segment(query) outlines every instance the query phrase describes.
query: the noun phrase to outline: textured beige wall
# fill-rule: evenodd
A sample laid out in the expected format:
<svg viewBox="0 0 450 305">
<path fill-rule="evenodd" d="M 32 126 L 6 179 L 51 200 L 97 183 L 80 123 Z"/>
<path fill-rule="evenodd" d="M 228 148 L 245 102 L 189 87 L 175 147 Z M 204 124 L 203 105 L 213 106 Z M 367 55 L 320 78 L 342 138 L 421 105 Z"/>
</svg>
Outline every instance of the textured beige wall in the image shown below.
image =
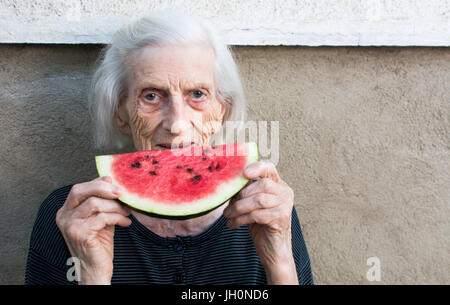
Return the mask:
<svg viewBox="0 0 450 305">
<path fill-rule="evenodd" d="M 295 190 L 297 208 L 310 254 L 315 281 L 319 284 L 371 284 L 366 280 L 367 258 L 375 256 L 381 260 L 381 284 L 450 284 L 448 269 L 450 265 L 449 191 L 450 181 L 450 124 L 450 48 L 365 48 L 239 47 L 235 49 L 248 96 L 249 120 L 280 120 L 280 142 L 282 149 L 278 166 L 281 175 Z M 86 90 L 99 46 L 0 45 L 0 181 L 0 283 L 22 283 L 29 236 L 38 207 L 47 194 L 56 187 L 96 177 L 86 111 Z"/>
</svg>

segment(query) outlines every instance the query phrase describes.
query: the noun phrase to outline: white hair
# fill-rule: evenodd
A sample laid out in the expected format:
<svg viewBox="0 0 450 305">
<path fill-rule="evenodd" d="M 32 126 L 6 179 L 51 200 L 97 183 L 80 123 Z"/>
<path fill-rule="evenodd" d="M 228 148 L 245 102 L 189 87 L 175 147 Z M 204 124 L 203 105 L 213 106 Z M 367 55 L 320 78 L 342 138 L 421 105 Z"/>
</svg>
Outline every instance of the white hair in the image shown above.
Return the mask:
<svg viewBox="0 0 450 305">
<path fill-rule="evenodd" d="M 238 69 L 233 57 L 231 47 L 222 42 L 220 35 L 210 23 L 201 18 L 186 15 L 180 12 L 166 11 L 161 11 L 154 14 L 140 19 L 122 28 L 115 33 L 110 44 L 105 47 L 101 52 L 99 60 L 99 65 L 93 76 L 88 99 L 89 110 L 93 123 L 94 144 L 96 149 L 118 150 L 134 148 L 132 137 L 124 134 L 120 131 L 115 120 L 115 116 L 120 100 L 126 98 L 127 92 L 127 73 L 125 67 L 126 60 L 129 55 L 143 47 L 168 43 L 184 44 L 197 43 L 206 43 L 210 45 L 215 55 L 216 96 L 226 102 L 226 110 L 224 115 L 222 132 L 225 130 L 225 121 L 233 121 L 238 122 L 238 130 L 242 129 L 246 114 L 245 97 Z M 224 142 L 219 139 L 214 139 L 215 143 Z"/>
</svg>

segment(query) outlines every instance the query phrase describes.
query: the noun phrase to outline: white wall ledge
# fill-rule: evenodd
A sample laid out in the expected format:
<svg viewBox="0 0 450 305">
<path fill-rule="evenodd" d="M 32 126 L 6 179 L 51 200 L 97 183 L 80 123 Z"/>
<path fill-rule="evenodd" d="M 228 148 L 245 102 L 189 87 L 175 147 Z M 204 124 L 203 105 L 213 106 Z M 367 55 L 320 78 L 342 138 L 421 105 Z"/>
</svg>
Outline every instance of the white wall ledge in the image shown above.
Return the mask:
<svg viewBox="0 0 450 305">
<path fill-rule="evenodd" d="M 42 0 L 38 2 L 30 0 L 5 0 L 0 2 L 0 43 L 56 43 L 71 44 L 92 43 L 99 44 L 108 43 L 112 33 L 122 25 L 148 12 L 172 8 L 208 18 L 222 31 L 228 44 L 235 45 L 256 45 L 351 46 L 450 46 L 450 0 L 303 0 L 267 1 L 249 0 L 209 1 L 205 0 L 169 1 L 143 0 L 128 1 L 112 0 Z"/>
</svg>

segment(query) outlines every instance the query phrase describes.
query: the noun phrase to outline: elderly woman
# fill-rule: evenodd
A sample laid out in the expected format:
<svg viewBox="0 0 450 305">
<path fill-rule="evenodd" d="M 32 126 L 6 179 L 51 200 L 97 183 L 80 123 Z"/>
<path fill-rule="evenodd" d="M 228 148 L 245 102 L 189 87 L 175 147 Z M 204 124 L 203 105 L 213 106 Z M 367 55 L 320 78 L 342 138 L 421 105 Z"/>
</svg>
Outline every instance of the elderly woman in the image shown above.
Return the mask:
<svg viewBox="0 0 450 305">
<path fill-rule="evenodd" d="M 167 220 L 151 217 L 129 209 L 117 200 L 122 191 L 111 184 L 111 177 L 98 178 L 87 182 L 62 187 L 52 192 L 41 205 L 31 237 L 25 280 L 26 284 L 122 284 L 126 283 L 147 284 L 169 284 L 173 283 L 200 284 L 313 284 L 308 255 L 295 209 L 293 191 L 280 177 L 274 165 L 268 162 L 256 162 L 245 168 L 244 175 L 251 180 L 232 200 L 203 216 L 188 220 Z M 158 17 L 144 18 L 118 31 L 105 51 L 100 65 L 93 78 L 90 100 L 98 146 L 120 149 L 131 146 L 133 150 L 169 149 L 174 146 L 208 145 L 227 120 L 243 120 L 245 111 L 243 92 L 237 68 L 230 51 L 209 24 L 180 14 L 165 14 Z"/>
</svg>

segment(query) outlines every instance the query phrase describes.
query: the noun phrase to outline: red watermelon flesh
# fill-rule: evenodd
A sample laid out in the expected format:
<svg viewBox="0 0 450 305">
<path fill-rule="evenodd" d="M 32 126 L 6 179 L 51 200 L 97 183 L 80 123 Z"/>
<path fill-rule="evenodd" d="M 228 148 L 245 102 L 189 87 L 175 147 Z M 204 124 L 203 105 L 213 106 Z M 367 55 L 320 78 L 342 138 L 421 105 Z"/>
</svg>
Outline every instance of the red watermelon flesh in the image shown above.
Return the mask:
<svg viewBox="0 0 450 305">
<path fill-rule="evenodd" d="M 113 184 L 121 186 L 127 191 L 119 199 L 134 208 L 145 213 L 164 218 L 184 219 L 202 215 L 224 203 L 244 186 L 247 181 L 242 173 L 246 166 L 258 160 L 257 148 L 255 143 L 235 143 L 226 145 L 182 148 L 173 150 L 163 150 L 141 151 L 130 153 L 100 156 L 96 156 L 96 163 L 100 176 L 110 176 L 113 180 Z"/>
</svg>

